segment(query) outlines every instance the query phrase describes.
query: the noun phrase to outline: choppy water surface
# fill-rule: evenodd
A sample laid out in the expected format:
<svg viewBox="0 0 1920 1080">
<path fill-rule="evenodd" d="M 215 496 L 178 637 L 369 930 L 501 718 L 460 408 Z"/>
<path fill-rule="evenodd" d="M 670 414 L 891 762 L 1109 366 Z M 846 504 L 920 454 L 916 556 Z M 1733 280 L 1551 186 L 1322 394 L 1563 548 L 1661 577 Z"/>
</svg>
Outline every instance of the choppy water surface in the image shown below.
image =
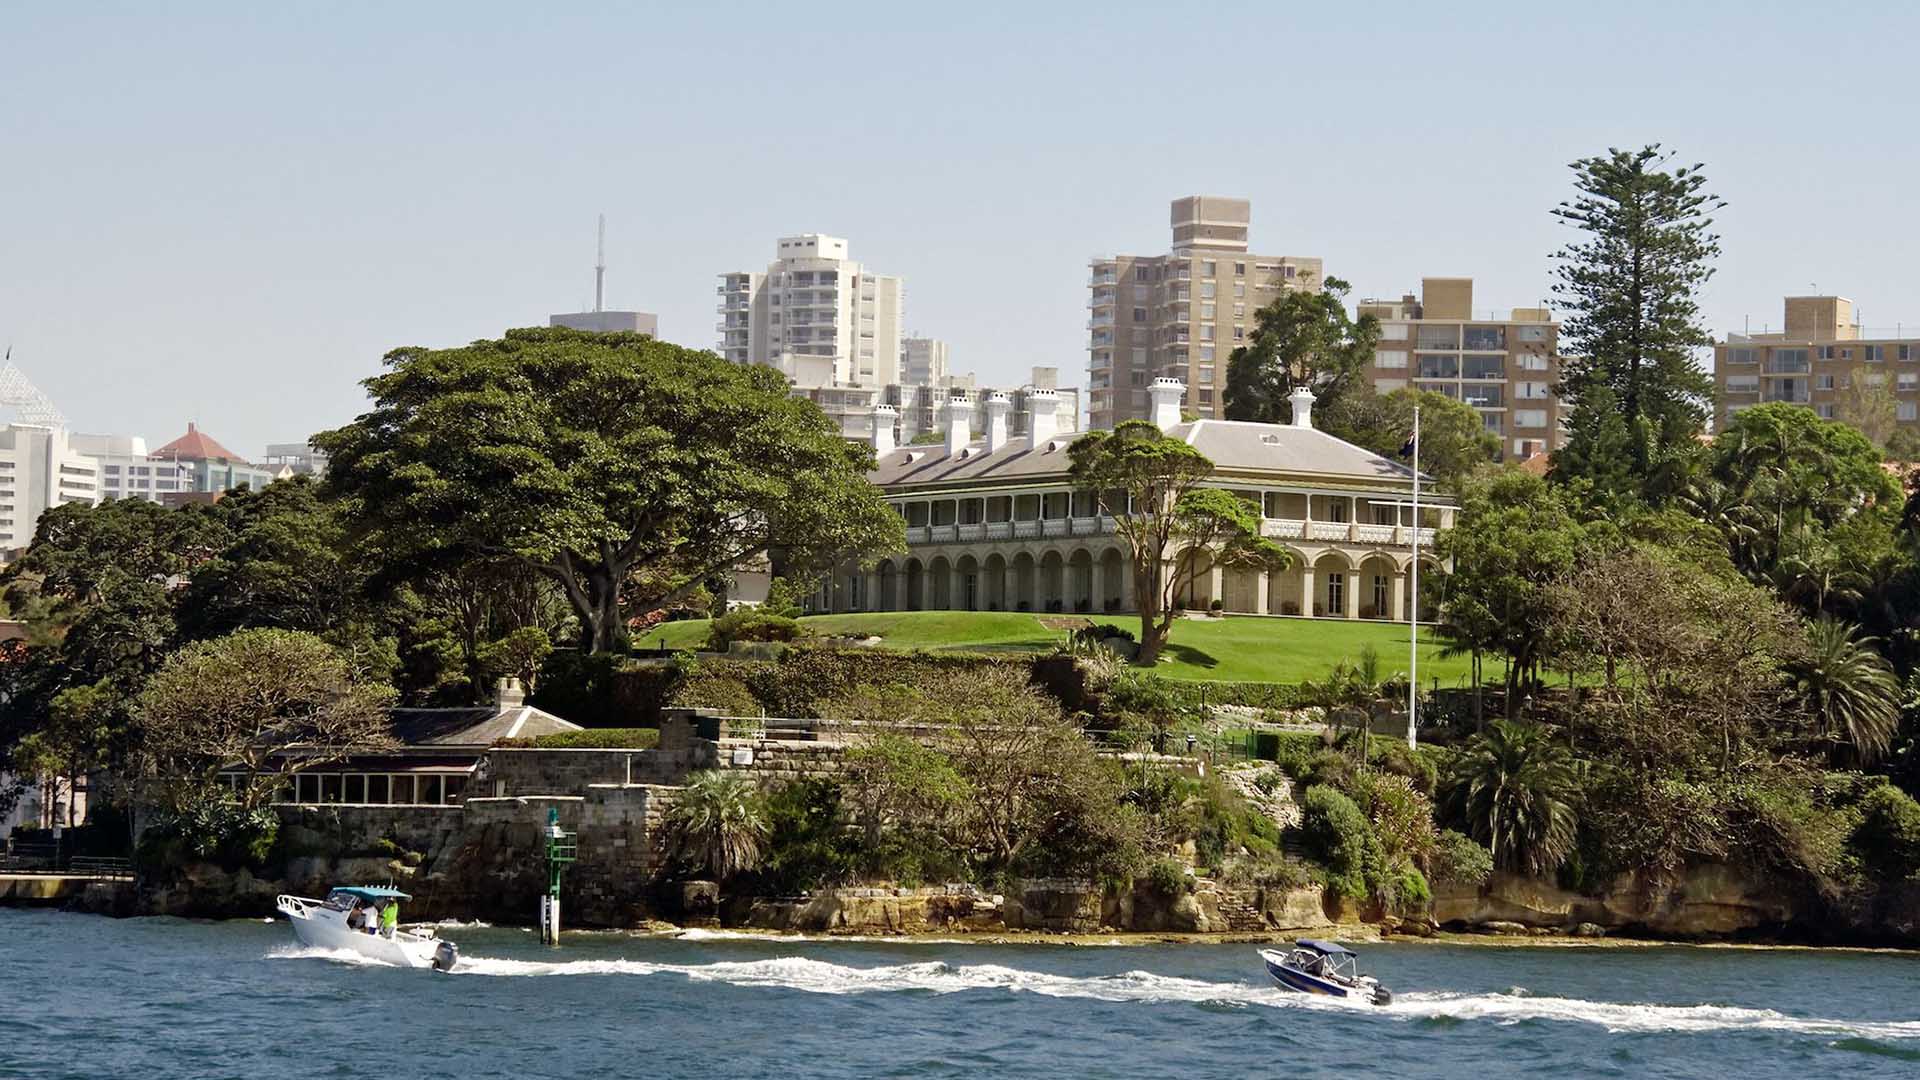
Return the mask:
<svg viewBox="0 0 1920 1080">
<path fill-rule="evenodd" d="M 1920 955 L 1690 948 L 1371 946 L 1363 960 L 1397 995 L 1391 1008 L 1342 1005 L 1271 989 L 1250 945 L 1087 947 L 746 938 L 697 932 L 675 939 L 585 933 L 545 950 L 525 931 L 464 926 L 442 930 L 462 947 L 463 967 L 453 975 L 390 968 L 297 948 L 285 923 L 126 920 L 0 909 L 0 1078 L 227 1077 L 863 1077 L 898 1076 L 1197 1077 L 1332 1073 L 1490 1078 L 1529 1076 L 1920 1076 Z"/>
</svg>

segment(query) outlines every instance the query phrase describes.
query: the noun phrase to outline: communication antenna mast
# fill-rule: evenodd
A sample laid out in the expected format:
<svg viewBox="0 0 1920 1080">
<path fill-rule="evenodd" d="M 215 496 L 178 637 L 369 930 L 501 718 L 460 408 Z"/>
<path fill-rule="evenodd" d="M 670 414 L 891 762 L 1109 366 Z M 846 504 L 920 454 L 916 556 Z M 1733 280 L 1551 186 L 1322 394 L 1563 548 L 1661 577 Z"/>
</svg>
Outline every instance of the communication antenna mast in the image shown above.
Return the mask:
<svg viewBox="0 0 1920 1080">
<path fill-rule="evenodd" d="M 603 310 L 603 299 L 605 266 L 605 217 L 602 213 L 598 219 L 598 233 L 597 256 L 595 271 L 595 295 L 594 310 L 597 314 Z"/>
</svg>

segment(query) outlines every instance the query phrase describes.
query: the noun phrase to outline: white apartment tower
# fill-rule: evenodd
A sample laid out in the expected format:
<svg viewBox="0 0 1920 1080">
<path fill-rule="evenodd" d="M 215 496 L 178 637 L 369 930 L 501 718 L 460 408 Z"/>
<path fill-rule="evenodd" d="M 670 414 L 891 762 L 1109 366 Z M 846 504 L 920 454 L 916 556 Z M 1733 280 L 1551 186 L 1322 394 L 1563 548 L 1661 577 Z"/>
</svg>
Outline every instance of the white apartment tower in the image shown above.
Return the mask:
<svg viewBox="0 0 1920 1080">
<path fill-rule="evenodd" d="M 949 374 L 949 345 L 945 342 L 935 338 L 908 338 L 903 341 L 903 368 L 901 384 L 911 386 L 943 386 Z"/>
<path fill-rule="evenodd" d="M 848 257 L 848 241 L 819 233 L 778 239 L 777 256 L 764 273 L 740 272 L 719 275 L 720 351 L 729 361 L 776 366 L 798 384 L 877 386 L 901 382 L 903 286 L 900 278 L 871 274 Z"/>
</svg>

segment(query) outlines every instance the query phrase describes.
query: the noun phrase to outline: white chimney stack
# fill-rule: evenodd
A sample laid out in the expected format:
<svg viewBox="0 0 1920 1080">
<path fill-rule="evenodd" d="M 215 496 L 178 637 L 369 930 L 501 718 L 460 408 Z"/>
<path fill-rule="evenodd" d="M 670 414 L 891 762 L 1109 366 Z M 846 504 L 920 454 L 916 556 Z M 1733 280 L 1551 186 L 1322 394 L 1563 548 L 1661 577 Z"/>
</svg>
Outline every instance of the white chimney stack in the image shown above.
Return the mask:
<svg viewBox="0 0 1920 1080">
<path fill-rule="evenodd" d="M 1007 444 L 1009 437 L 1009 415 L 1012 407 L 1010 399 L 1004 392 L 995 390 L 985 400 L 987 453 L 998 453 Z"/>
<path fill-rule="evenodd" d="M 1053 389 L 1029 388 L 1026 392 L 1026 406 L 1028 414 L 1028 431 L 1031 449 L 1039 450 L 1056 435 L 1057 427 L 1058 396 Z"/>
<path fill-rule="evenodd" d="M 1180 404 L 1185 390 L 1184 384 L 1177 379 L 1168 377 L 1154 379 L 1148 390 L 1151 407 L 1151 422 L 1164 433 L 1181 422 Z"/>
<path fill-rule="evenodd" d="M 972 402 L 966 398 L 956 397 L 948 401 L 948 420 L 946 442 L 946 451 L 949 457 L 957 457 L 971 440 L 971 424 Z"/>
<path fill-rule="evenodd" d="M 895 423 L 898 413 L 892 405 L 878 404 L 873 407 L 872 444 L 877 457 L 883 457 L 895 449 Z"/>
<path fill-rule="evenodd" d="M 1312 429 L 1312 407 L 1317 397 L 1303 385 L 1288 396 L 1292 411 L 1292 427 Z"/>
</svg>

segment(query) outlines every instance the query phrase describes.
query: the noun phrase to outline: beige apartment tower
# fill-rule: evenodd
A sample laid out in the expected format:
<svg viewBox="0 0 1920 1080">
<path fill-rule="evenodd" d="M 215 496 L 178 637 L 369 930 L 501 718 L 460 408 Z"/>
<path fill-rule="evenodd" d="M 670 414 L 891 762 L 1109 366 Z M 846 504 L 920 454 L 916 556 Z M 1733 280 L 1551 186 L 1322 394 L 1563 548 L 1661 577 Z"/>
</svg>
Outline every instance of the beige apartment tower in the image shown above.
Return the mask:
<svg viewBox="0 0 1920 1080">
<path fill-rule="evenodd" d="M 1380 339 L 1368 377 L 1380 394 L 1407 387 L 1437 392 L 1474 406 L 1486 429 L 1500 438 L 1502 460 L 1524 460 L 1561 446 L 1564 408 L 1552 390 L 1560 377 L 1559 328 L 1545 308 L 1515 308 L 1504 318 L 1474 318 L 1472 278 L 1424 277 L 1419 299 L 1409 294 L 1398 300 L 1363 300 L 1358 303 L 1358 315 L 1372 314 L 1381 321 Z"/>
<path fill-rule="evenodd" d="M 1895 401 L 1894 424 L 1901 428 L 1920 428 L 1920 328 L 1869 329 L 1858 324 L 1851 300 L 1836 296 L 1785 297 L 1783 332 L 1729 334 L 1714 349 L 1714 373 L 1720 407 L 1716 427 L 1743 410 L 1761 403 L 1779 401 L 1807 405 L 1823 418 L 1853 421 L 1847 410 L 1848 399 L 1867 387 L 1888 389 Z M 1884 432 L 1867 432 L 1884 439 Z"/>
<path fill-rule="evenodd" d="M 1245 199 L 1192 195 L 1171 203 L 1171 251 L 1163 255 L 1121 255 L 1091 259 L 1089 310 L 1089 427 L 1107 429 L 1126 419 L 1150 419 L 1148 389 L 1156 377 L 1173 377 L 1190 388 L 1186 408 L 1204 419 L 1223 416 L 1226 365 L 1229 354 L 1252 334 L 1255 311 L 1287 290 L 1318 290 L 1322 279 L 1322 259 L 1249 254 L 1250 203 Z"/>
</svg>

